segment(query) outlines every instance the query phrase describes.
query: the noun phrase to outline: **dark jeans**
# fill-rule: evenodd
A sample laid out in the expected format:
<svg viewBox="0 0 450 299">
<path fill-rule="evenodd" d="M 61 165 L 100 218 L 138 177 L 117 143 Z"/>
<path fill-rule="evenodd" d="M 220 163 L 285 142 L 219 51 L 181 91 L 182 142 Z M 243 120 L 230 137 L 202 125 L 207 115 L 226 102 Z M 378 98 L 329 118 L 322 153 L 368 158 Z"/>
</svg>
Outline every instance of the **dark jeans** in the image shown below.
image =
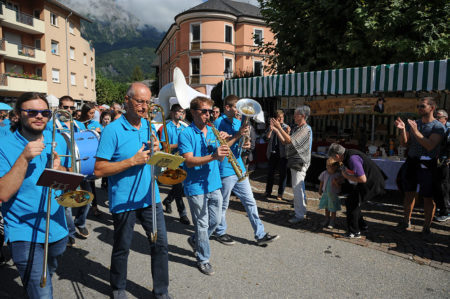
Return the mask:
<svg viewBox="0 0 450 299">
<path fill-rule="evenodd" d="M 157 224 L 157 238 L 156 243 L 151 243 L 152 221 L 152 206 L 142 209 L 120 213 L 112 213 L 114 228 L 114 241 L 111 259 L 110 279 L 110 283 L 113 290 L 125 290 L 127 277 L 127 261 L 132 240 L 135 222 L 138 218 L 145 231 L 150 243 L 151 267 L 153 282 L 153 292 L 157 295 L 163 295 L 168 293 L 169 278 L 168 269 L 168 246 L 165 222 L 164 219 L 162 204 L 159 202 L 156 206 Z"/>
<path fill-rule="evenodd" d="M 57 258 L 62 255 L 66 248 L 67 242 L 67 236 L 62 239 L 53 243 L 49 243 L 48 250 L 48 265 L 46 286 L 43 288 L 40 287 L 43 265 L 44 244 L 21 241 L 13 242 L 8 244 L 11 252 L 12 258 L 19 272 L 23 285 L 31 299 L 37 298 L 38 299 L 43 298 L 47 299 L 52 297 L 53 288 L 51 278 L 57 267 Z"/>
<path fill-rule="evenodd" d="M 185 205 L 183 201 L 183 188 L 182 183 L 178 183 L 180 184 L 173 185 L 166 198 L 164 201 L 164 204 L 170 204 L 175 200 L 177 207 L 178 212 L 180 217 L 182 216 L 186 216 L 187 212 L 186 211 Z"/>
<path fill-rule="evenodd" d="M 367 225 L 363 218 L 361 214 L 361 201 L 360 196 L 357 190 L 353 190 L 345 201 L 346 209 L 347 231 L 353 233 L 359 233 L 361 229 L 367 227 Z"/>
<path fill-rule="evenodd" d="M 269 160 L 269 164 L 267 180 L 266 185 L 266 193 L 271 194 L 272 192 L 274 182 L 274 178 L 276 170 L 280 171 L 279 172 L 279 178 L 278 195 L 281 196 L 283 195 L 286 186 L 287 180 L 287 168 L 286 166 L 287 162 L 287 158 L 282 158 L 277 154 L 272 153 Z"/>
<path fill-rule="evenodd" d="M 76 227 L 82 228 L 85 227 L 86 221 L 90 206 L 90 204 L 81 207 L 75 208 L 70 208 L 66 207 L 65 209 L 66 221 L 69 232 L 69 237 L 75 238 Z M 90 182 L 85 180 L 83 180 L 80 185 L 80 189 L 87 191 L 92 192 Z M 76 216 L 74 221 L 73 216 Z"/>
<path fill-rule="evenodd" d="M 435 184 L 433 188 L 436 192 L 434 196 L 437 208 L 439 208 L 439 216 L 445 216 L 450 214 L 450 183 L 449 170 L 449 166 L 444 165 L 436 168 L 436 178 L 433 180 Z"/>
</svg>

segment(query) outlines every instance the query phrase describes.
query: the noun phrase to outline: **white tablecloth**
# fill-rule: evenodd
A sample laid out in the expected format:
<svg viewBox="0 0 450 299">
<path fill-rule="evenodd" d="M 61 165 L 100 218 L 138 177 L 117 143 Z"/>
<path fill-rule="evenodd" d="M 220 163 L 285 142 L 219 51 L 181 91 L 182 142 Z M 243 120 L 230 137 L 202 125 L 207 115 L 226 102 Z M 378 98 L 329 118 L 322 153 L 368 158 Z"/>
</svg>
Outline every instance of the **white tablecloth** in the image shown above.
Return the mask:
<svg viewBox="0 0 450 299">
<path fill-rule="evenodd" d="M 385 182 L 385 189 L 392 190 L 398 190 L 396 182 L 396 179 L 398 172 L 404 161 L 395 161 L 380 159 L 372 159 L 383 171 L 387 176 L 388 177 L 386 181 Z"/>
</svg>

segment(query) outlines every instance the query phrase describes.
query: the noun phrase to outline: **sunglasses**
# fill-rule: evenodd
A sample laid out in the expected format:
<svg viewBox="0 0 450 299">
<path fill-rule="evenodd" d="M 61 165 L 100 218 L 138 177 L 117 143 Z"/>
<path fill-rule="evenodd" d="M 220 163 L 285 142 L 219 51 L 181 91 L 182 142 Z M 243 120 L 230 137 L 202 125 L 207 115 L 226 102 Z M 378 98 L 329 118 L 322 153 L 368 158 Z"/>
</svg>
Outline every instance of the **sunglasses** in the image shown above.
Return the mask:
<svg viewBox="0 0 450 299">
<path fill-rule="evenodd" d="M 77 108 L 74 106 L 62 106 L 63 109 L 68 110 L 74 110 Z"/>
<path fill-rule="evenodd" d="M 202 114 L 206 114 L 207 113 L 212 114 L 213 112 L 213 110 L 211 109 L 195 109 L 193 110 L 201 111 Z"/>
<path fill-rule="evenodd" d="M 424 104 L 420 104 L 422 105 L 417 105 L 417 109 L 422 109 L 426 108 L 426 105 Z"/>
<path fill-rule="evenodd" d="M 25 109 L 24 109 L 22 109 L 20 110 L 26 112 L 28 116 L 32 117 L 36 117 L 39 113 L 44 117 L 46 118 L 50 118 L 52 114 L 52 111 L 48 109 L 44 110 Z"/>
</svg>

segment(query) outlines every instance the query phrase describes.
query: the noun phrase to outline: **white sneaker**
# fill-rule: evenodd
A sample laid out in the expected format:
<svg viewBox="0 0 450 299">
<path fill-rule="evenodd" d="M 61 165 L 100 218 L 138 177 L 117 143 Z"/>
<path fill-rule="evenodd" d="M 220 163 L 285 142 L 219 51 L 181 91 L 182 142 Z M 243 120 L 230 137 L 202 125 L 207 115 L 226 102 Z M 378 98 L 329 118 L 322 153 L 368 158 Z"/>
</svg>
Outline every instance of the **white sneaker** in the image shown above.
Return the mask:
<svg viewBox="0 0 450 299">
<path fill-rule="evenodd" d="M 288 220 L 288 222 L 292 224 L 296 224 L 302 222 L 304 219 L 304 217 L 300 218 L 294 217 Z"/>
<path fill-rule="evenodd" d="M 334 219 L 331 219 L 327 227 L 327 228 L 332 229 L 335 227 L 335 223 Z"/>
</svg>

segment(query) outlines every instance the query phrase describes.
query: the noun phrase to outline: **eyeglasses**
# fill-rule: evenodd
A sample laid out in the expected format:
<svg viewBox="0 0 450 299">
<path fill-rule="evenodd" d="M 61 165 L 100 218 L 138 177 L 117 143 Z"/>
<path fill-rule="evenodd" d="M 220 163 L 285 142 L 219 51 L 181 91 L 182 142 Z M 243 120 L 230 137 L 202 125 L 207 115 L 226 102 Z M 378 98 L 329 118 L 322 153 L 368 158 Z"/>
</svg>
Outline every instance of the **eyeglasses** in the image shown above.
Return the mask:
<svg viewBox="0 0 450 299">
<path fill-rule="evenodd" d="M 424 104 L 420 104 L 422 105 L 417 105 L 417 109 L 422 109 L 426 108 L 426 105 Z"/>
<path fill-rule="evenodd" d="M 213 111 L 214 114 L 220 114 L 220 111 Z"/>
<path fill-rule="evenodd" d="M 139 100 L 134 98 L 130 98 L 132 99 L 139 105 L 148 105 L 150 104 L 150 100 Z"/>
<path fill-rule="evenodd" d="M 50 118 L 52 114 L 52 111 L 48 109 L 42 110 L 26 109 L 22 109 L 20 110 L 26 112 L 29 117 L 35 117 L 40 113 L 43 117 L 48 118 Z"/>
<path fill-rule="evenodd" d="M 201 111 L 202 114 L 206 114 L 207 113 L 212 114 L 213 112 L 213 110 L 211 109 L 195 109 L 193 110 Z"/>
<path fill-rule="evenodd" d="M 63 109 L 68 110 L 74 110 L 77 108 L 74 106 L 62 106 Z"/>
</svg>

